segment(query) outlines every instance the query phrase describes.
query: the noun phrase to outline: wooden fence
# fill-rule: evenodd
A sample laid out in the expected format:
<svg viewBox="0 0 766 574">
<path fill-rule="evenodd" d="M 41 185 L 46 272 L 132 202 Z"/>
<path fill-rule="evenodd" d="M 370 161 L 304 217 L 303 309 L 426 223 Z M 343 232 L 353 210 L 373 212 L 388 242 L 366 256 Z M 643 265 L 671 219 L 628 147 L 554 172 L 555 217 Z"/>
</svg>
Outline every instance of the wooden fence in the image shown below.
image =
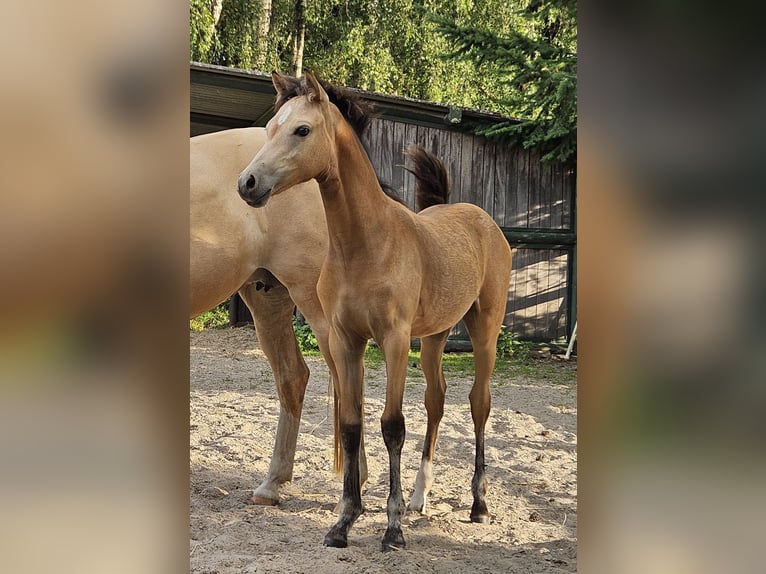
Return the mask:
<svg viewBox="0 0 766 574">
<path fill-rule="evenodd" d="M 451 202 L 469 202 L 480 206 L 494 218 L 514 248 L 512 273 L 505 324 L 521 338 L 542 341 L 563 340 L 570 334 L 574 319 L 573 305 L 574 285 L 573 262 L 576 240 L 573 228 L 574 214 L 574 174 L 560 165 L 543 166 L 538 153 L 518 147 L 512 147 L 475 135 L 448 128 L 438 128 L 382 118 L 372 120 L 364 138 L 373 164 L 381 179 L 399 191 L 410 206 L 414 209 L 414 177 L 402 167 L 405 161 L 404 149 L 415 142 L 442 159 L 449 172 L 452 187 Z M 450 338 L 457 341 L 468 339 L 464 328 L 459 324 Z"/>
</svg>

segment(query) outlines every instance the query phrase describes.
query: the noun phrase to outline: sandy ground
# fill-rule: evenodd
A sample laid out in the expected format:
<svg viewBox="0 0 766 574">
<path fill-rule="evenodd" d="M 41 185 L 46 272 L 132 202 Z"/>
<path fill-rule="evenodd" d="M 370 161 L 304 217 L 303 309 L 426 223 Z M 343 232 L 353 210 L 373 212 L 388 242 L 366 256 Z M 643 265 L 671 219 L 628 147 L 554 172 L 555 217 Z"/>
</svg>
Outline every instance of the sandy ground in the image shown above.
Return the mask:
<svg viewBox="0 0 766 574">
<path fill-rule="evenodd" d="M 366 370 L 365 438 L 370 476 L 362 494 L 366 510 L 350 531 L 348 549 L 324 548 L 323 536 L 335 520 L 334 508 L 342 487 L 332 472 L 332 415 L 327 393 L 329 374 L 322 358 L 307 358 L 311 372 L 298 443 L 293 481 L 283 486 L 279 507 L 253 506 L 249 499 L 268 469 L 277 424 L 278 406 L 272 374 L 251 328 L 191 332 L 190 541 L 191 573 L 274 573 L 505 572 L 533 573 L 576 572 L 576 369 L 566 364 L 564 382 L 493 375 L 492 386 L 493 405 L 487 430 L 488 502 L 493 521 L 488 526 L 469 522 L 474 449 L 471 417 L 467 398 L 472 378 L 448 376 L 447 399 L 435 455 L 435 479 L 426 516 L 409 512 L 402 523 L 407 549 L 396 552 L 380 552 L 380 540 L 386 527 L 387 455 L 378 425 L 385 394 L 384 367 Z M 424 381 L 419 369 L 410 369 L 405 395 L 407 437 L 402 458 L 402 474 L 405 497 L 412 493 L 427 421 L 423 405 Z"/>
</svg>

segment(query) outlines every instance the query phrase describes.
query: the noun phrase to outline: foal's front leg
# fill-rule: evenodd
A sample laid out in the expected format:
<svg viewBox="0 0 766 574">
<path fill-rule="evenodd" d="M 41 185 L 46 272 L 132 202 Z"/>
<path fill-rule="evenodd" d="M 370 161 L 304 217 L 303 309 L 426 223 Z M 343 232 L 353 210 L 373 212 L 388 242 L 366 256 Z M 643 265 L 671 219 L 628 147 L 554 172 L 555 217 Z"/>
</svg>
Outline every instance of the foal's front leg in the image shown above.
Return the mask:
<svg viewBox="0 0 766 574">
<path fill-rule="evenodd" d="M 410 343 L 409 333 L 395 333 L 383 339 L 380 343 L 386 361 L 387 377 L 386 402 L 381 421 L 381 429 L 389 456 L 389 469 L 390 489 L 387 506 L 388 525 L 382 543 L 382 551 L 397 550 L 406 546 L 401 527 L 401 521 L 405 508 L 401 484 L 401 453 L 406 434 L 404 417 L 402 412 L 403 394 L 406 375 L 408 354 Z"/>
<path fill-rule="evenodd" d="M 350 340 L 339 337 L 335 330 L 331 329 L 329 338 L 330 348 L 338 373 L 338 396 L 339 402 L 336 414 L 340 422 L 341 441 L 344 455 L 343 468 L 343 490 L 339 506 L 338 520 L 324 538 L 324 545 L 334 547 L 346 547 L 349 529 L 364 510 L 361 499 L 361 486 L 359 461 L 362 427 L 363 356 L 367 339 L 356 339 Z"/>
</svg>

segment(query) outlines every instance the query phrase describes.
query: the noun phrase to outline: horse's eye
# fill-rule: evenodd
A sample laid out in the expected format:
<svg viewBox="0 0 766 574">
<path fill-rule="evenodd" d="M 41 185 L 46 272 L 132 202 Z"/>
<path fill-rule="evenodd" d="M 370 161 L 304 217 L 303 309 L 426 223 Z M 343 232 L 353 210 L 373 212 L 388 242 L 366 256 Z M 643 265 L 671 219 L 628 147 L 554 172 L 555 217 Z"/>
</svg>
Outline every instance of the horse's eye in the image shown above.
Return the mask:
<svg viewBox="0 0 766 574">
<path fill-rule="evenodd" d="M 306 137 L 310 132 L 310 128 L 307 126 L 299 126 L 299 127 L 295 129 L 294 134 L 299 136 L 302 137 Z"/>
</svg>

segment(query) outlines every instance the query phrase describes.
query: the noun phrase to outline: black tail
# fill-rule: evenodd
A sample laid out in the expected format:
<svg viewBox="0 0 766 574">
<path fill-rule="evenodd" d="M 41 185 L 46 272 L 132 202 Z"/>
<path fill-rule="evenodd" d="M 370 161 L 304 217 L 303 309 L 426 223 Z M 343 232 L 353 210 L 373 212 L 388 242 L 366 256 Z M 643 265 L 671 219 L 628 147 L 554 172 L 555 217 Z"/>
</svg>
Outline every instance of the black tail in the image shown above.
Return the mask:
<svg viewBox="0 0 766 574">
<path fill-rule="evenodd" d="M 412 168 L 404 167 L 416 177 L 415 203 L 416 213 L 431 206 L 448 203 L 450 191 L 449 177 L 443 163 L 436 157 L 419 146 L 410 146 L 404 153 L 410 160 Z"/>
</svg>

